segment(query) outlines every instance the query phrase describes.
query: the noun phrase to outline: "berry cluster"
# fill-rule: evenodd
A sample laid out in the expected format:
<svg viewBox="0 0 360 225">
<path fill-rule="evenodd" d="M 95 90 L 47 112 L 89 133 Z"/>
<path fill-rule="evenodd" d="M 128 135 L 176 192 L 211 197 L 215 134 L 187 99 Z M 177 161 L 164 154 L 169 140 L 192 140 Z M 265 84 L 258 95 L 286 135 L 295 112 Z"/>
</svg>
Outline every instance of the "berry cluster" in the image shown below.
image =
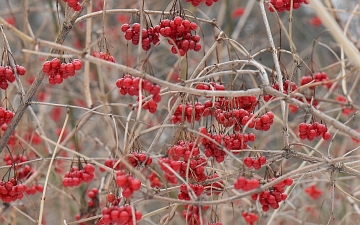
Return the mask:
<svg viewBox="0 0 360 225">
<path fill-rule="evenodd" d="M 43 186 L 38 184 L 35 184 L 31 185 L 32 186 L 26 188 L 25 193 L 29 195 L 33 195 L 37 193 L 36 192 L 42 193 L 43 191 Z"/>
<path fill-rule="evenodd" d="M 155 113 L 157 108 L 157 103 L 161 102 L 161 98 L 160 91 L 161 89 L 159 85 L 153 84 L 150 81 L 143 79 L 141 85 L 142 90 L 146 92 L 147 94 L 151 94 L 152 98 L 148 101 L 147 102 L 143 102 L 143 107 L 145 110 L 149 110 L 150 113 Z M 129 94 L 131 96 L 139 96 L 139 90 L 140 78 L 131 76 L 132 75 L 127 74 L 122 78 L 121 78 L 116 81 L 116 85 L 119 89 L 120 94 L 123 95 Z"/>
<path fill-rule="evenodd" d="M 183 185 L 180 185 L 180 193 L 178 195 L 178 199 L 183 200 L 189 200 L 191 199 L 188 192 L 187 186 L 185 184 L 181 184 Z M 197 184 L 188 184 L 198 198 L 201 194 L 202 194 L 204 190 L 204 186 Z"/>
<path fill-rule="evenodd" d="M 79 186 L 83 180 L 83 182 L 89 182 L 94 178 L 94 174 L 95 168 L 92 164 L 86 164 L 82 170 L 79 170 L 79 168 L 75 166 L 74 166 L 69 170 L 71 171 L 66 172 L 62 183 L 63 183 L 63 186 L 66 187 Z"/>
<path fill-rule="evenodd" d="M 206 179 L 206 176 L 204 172 L 204 166 L 206 163 L 206 159 L 200 156 L 200 152 L 197 144 L 193 142 L 189 141 L 179 140 L 176 144 L 168 148 L 168 158 L 161 158 L 158 162 L 160 167 L 165 173 L 164 178 L 169 182 L 173 184 L 177 184 L 177 180 L 175 176 L 168 167 L 172 168 L 175 172 L 179 173 L 181 177 L 186 178 L 186 172 L 189 159 L 190 161 L 190 167 L 189 176 L 195 180 L 202 181 Z"/>
<path fill-rule="evenodd" d="M 87 204 L 89 208 L 94 207 L 95 207 L 96 204 L 95 204 L 98 194 L 98 190 L 97 188 L 93 188 L 87 192 L 87 196 L 91 199 L 87 202 Z"/>
<path fill-rule="evenodd" d="M 159 179 L 155 173 L 153 171 L 148 177 L 148 178 L 150 182 L 150 186 L 153 188 L 158 187 L 156 188 L 160 188 L 162 185 L 162 184 L 159 180 Z"/>
<path fill-rule="evenodd" d="M 5 110 L 4 108 L 0 107 L 0 122 L 1 130 L 4 131 L 7 129 L 8 125 L 11 121 L 15 113 L 9 110 Z M 16 131 L 14 131 L 10 137 L 7 143 L 8 145 L 13 146 L 16 144 L 16 136 L 15 138 Z"/>
<path fill-rule="evenodd" d="M 276 11 L 281 12 L 285 11 L 290 11 L 291 5 L 291 0 L 270 0 L 270 4 L 272 4 L 274 7 Z M 293 9 L 298 9 L 302 3 L 308 4 L 309 3 L 308 0 L 293 0 Z M 274 12 L 273 8 L 270 6 L 268 8 L 270 12 Z"/>
<path fill-rule="evenodd" d="M 306 76 L 302 77 L 301 82 L 301 84 L 302 86 L 309 83 L 313 81 L 316 82 L 325 82 L 329 80 L 329 79 L 326 73 L 324 72 L 318 72 L 313 75 L 315 76 Z M 328 83 L 324 84 L 324 86 L 329 89 L 332 85 L 331 83 Z M 315 89 L 315 86 L 311 86 L 310 89 L 313 90 Z"/>
<path fill-rule="evenodd" d="M 4 108 L 0 107 L 0 127 L 1 125 L 3 129 L 4 127 L 6 131 L 7 125 L 8 124 L 9 124 L 14 115 L 14 112 L 13 112 L 9 110 L 5 110 Z"/>
<path fill-rule="evenodd" d="M 152 162 L 152 158 L 150 157 L 147 158 L 146 154 L 144 153 L 130 153 L 128 159 L 131 165 L 134 167 L 140 166 L 141 164 L 145 162 L 145 165 L 150 165 Z"/>
<path fill-rule="evenodd" d="M 245 177 L 241 176 L 236 180 L 236 182 L 234 184 L 234 188 L 238 190 L 240 189 L 244 191 L 247 191 L 258 188 L 259 186 L 259 180 L 255 179 L 246 179 Z"/>
<path fill-rule="evenodd" d="M 15 80 L 16 79 L 14 71 L 12 68 L 13 67 L 8 66 L 4 67 L 5 66 L 0 66 L 0 88 L 4 90 L 6 90 L 8 87 L 8 83 L 13 83 Z M 26 69 L 22 66 L 16 65 L 16 70 L 17 74 L 22 76 L 26 73 Z"/>
<path fill-rule="evenodd" d="M 140 180 L 137 179 L 132 177 L 131 175 L 126 175 L 125 172 L 121 171 L 117 171 L 116 174 L 116 184 L 120 187 L 122 188 L 122 196 L 126 198 L 130 198 L 133 194 L 136 191 L 140 189 L 141 185 L 141 184 Z"/>
<path fill-rule="evenodd" d="M 163 158 L 159 159 L 159 165 L 161 169 L 165 172 L 165 176 L 164 176 L 167 181 L 171 183 L 176 184 L 177 182 L 175 175 L 165 166 L 165 164 L 176 172 L 178 172 L 181 177 L 185 178 L 186 176 L 186 171 L 189 169 L 189 170 L 188 174 L 189 178 L 194 180 L 198 182 L 205 181 L 207 178 L 205 171 L 204 165 L 206 165 L 206 158 L 205 158 L 201 156 L 196 156 L 198 157 L 192 157 L 190 158 L 186 161 L 178 161 L 171 158 Z M 188 161 L 190 160 L 189 168 L 188 167 Z"/>
<path fill-rule="evenodd" d="M 224 85 L 218 83 L 212 82 L 207 83 L 209 84 L 205 84 L 201 83 L 197 85 L 196 86 L 195 88 L 199 90 L 209 90 L 220 91 L 224 91 L 225 89 Z"/>
<path fill-rule="evenodd" d="M 253 225 L 258 219 L 258 216 L 254 213 L 243 212 L 242 215 L 244 219 L 249 225 Z"/>
<path fill-rule="evenodd" d="M 273 123 L 274 114 L 272 112 L 268 112 L 259 117 L 253 117 L 253 119 L 251 119 L 252 115 L 252 113 L 249 114 L 249 116 L 245 116 L 241 121 L 241 125 L 244 126 L 249 122 L 248 127 L 250 128 L 254 128 L 257 130 L 264 131 L 268 131 Z"/>
<path fill-rule="evenodd" d="M 259 170 L 265 163 L 266 165 L 266 158 L 267 157 L 263 156 L 258 157 L 260 158 L 254 159 L 250 157 L 246 157 L 244 158 L 244 162 L 245 166 L 249 168 L 253 167 L 255 170 Z"/>
<path fill-rule="evenodd" d="M 200 3 L 204 2 L 204 0 L 186 0 L 186 2 L 190 2 L 194 7 L 197 7 Z M 205 3 L 207 6 L 211 6 L 214 2 L 218 2 L 218 0 L 205 0 Z"/>
<path fill-rule="evenodd" d="M 193 142 L 183 141 L 185 140 L 179 140 L 176 144 L 168 148 L 168 155 L 174 160 L 178 160 L 183 157 L 184 161 L 188 161 L 190 157 L 190 156 L 195 157 L 199 156 L 200 155 L 200 151 L 198 147 L 198 145 Z"/>
<path fill-rule="evenodd" d="M 319 137 L 320 135 L 324 140 L 328 140 L 332 137 L 331 136 L 329 132 L 327 132 L 327 127 L 324 125 L 317 122 L 312 123 L 308 124 L 304 123 L 300 123 L 299 126 L 299 136 L 302 140 L 307 139 L 310 141 L 312 141 L 315 137 Z"/>
<path fill-rule="evenodd" d="M 111 192 L 107 194 L 106 198 L 107 202 L 113 205 L 118 205 L 121 199 L 122 198 L 116 198 L 116 196 L 112 193 Z"/>
<path fill-rule="evenodd" d="M 123 169 L 123 165 L 120 163 L 117 164 L 115 168 L 114 167 L 115 163 L 119 160 L 113 159 L 106 159 L 104 163 L 104 165 L 110 168 L 115 170 L 119 170 Z M 105 169 L 101 168 L 100 169 L 101 172 L 105 172 Z"/>
<path fill-rule="evenodd" d="M 177 178 L 176 177 L 171 171 L 168 167 L 169 167 L 176 172 L 179 172 L 181 169 L 182 162 L 180 161 L 174 160 L 170 158 L 160 158 L 158 161 L 158 163 L 162 171 L 164 171 L 164 176 L 165 180 L 169 182 L 171 184 L 177 184 L 178 182 Z"/>
<path fill-rule="evenodd" d="M 285 80 L 283 83 L 283 92 L 284 94 L 288 94 L 295 91 L 298 88 L 296 84 L 295 83 L 288 80 Z M 264 101 L 268 102 L 273 96 L 267 94 L 267 95 L 264 96 Z M 279 85 L 277 82 L 271 86 L 274 89 L 279 91 L 280 89 L 279 90 Z"/>
<path fill-rule="evenodd" d="M 82 61 L 79 59 L 75 59 L 71 62 L 67 63 L 61 63 L 60 59 L 56 58 L 55 58 L 50 61 L 46 61 L 43 65 L 42 67 L 42 71 L 49 77 L 49 82 L 51 85 L 60 84 L 62 83 L 64 79 L 68 78 L 70 76 L 74 76 L 76 71 L 80 70 L 82 67 Z"/>
<path fill-rule="evenodd" d="M 252 118 L 248 127 L 257 129 L 258 130 L 268 130 L 273 122 L 274 115 L 269 111 L 263 118 L 253 117 L 253 112 L 258 103 L 257 97 L 252 95 L 250 96 L 242 96 L 229 99 L 228 98 L 220 97 L 214 102 L 209 100 L 204 102 L 204 105 L 200 102 L 193 103 L 180 104 L 176 109 L 170 120 L 174 124 L 185 120 L 189 123 L 193 123 L 195 121 L 199 121 L 203 117 L 213 116 L 219 124 L 225 127 L 229 127 L 234 126 L 234 131 L 240 131 L 245 124 Z M 225 90 L 224 86 L 216 83 L 211 82 L 210 86 L 201 84 L 196 86 L 197 89 L 205 90 L 209 89 L 220 90 Z"/>
<path fill-rule="evenodd" d="M 346 115 L 350 115 L 348 114 L 355 112 L 355 110 L 350 108 L 347 108 L 342 105 L 341 107 L 343 108 L 342 112 Z M 335 100 L 339 101 L 337 102 L 346 103 L 347 101 L 347 99 L 343 96 L 339 95 L 337 96 L 336 96 Z"/>
<path fill-rule="evenodd" d="M 80 2 L 83 0 L 62 0 L 67 3 L 69 7 L 73 9 L 75 11 L 80 11 L 82 8 Z"/>
<path fill-rule="evenodd" d="M 182 217 L 188 222 L 185 224 L 194 225 L 199 225 L 203 223 L 200 220 L 200 213 L 201 213 L 198 206 L 189 205 L 185 207 L 185 208 L 182 212 Z"/>
<path fill-rule="evenodd" d="M 109 54 L 111 53 L 105 52 L 101 52 L 100 50 L 100 52 L 96 50 L 94 50 L 92 54 L 93 57 L 100 58 L 100 59 L 115 63 L 115 61 L 114 57 Z"/>
<path fill-rule="evenodd" d="M 182 121 L 185 120 L 189 123 L 193 122 L 194 120 L 196 121 L 200 121 L 200 120 L 203 115 L 205 109 L 204 105 L 201 104 L 203 103 L 198 102 L 193 105 L 194 104 L 187 102 L 189 103 L 183 104 L 179 104 L 175 111 L 170 120 L 173 124 L 175 124 Z M 183 111 L 184 113 L 184 120 L 183 118 Z M 183 110 L 184 108 L 184 112 Z"/>
<path fill-rule="evenodd" d="M 209 133 L 205 127 L 199 128 L 199 132 L 214 140 L 212 141 L 207 138 L 201 138 L 201 142 L 204 147 L 204 152 L 205 156 L 210 157 L 214 157 L 216 161 L 220 163 L 225 160 L 226 152 L 221 149 L 218 145 L 224 145 L 225 148 L 229 150 L 241 150 L 247 148 L 247 142 L 255 142 L 255 136 L 253 133 L 247 134 L 243 134 L 239 132 L 234 132 L 236 133 L 228 135 L 220 134 L 215 134 Z M 234 154 L 238 154 L 240 152 L 233 152 Z"/>
<path fill-rule="evenodd" d="M 17 164 L 27 162 L 28 160 L 28 158 L 22 154 L 16 155 L 13 159 L 10 154 L 5 154 L 3 159 L 6 165 L 11 165 L 16 164 L 15 167 L 16 169 L 16 178 L 20 180 L 26 178 L 30 176 L 35 172 L 33 168 L 29 165 L 28 164 L 18 165 Z"/>
<path fill-rule="evenodd" d="M 0 181 L 0 199 L 5 203 L 9 203 L 17 200 L 18 199 L 22 199 L 24 195 L 23 193 L 24 193 L 27 188 L 24 184 L 18 184 L 17 180 L 15 178 L 11 178 L 9 182 Z"/>
<path fill-rule="evenodd" d="M 173 20 L 166 19 L 162 20 L 159 25 L 155 26 L 154 30 L 159 33 L 163 36 L 172 39 L 167 42 L 172 45 L 171 52 L 174 54 L 180 54 L 180 56 L 184 56 L 189 50 L 200 51 L 201 47 L 200 40 L 200 35 L 192 35 L 190 32 L 196 30 L 197 26 L 196 22 L 190 22 L 190 21 L 179 16 L 176 16 Z"/>
<path fill-rule="evenodd" d="M 159 39 L 159 31 L 151 27 L 146 28 L 148 29 L 144 28 L 142 30 L 142 40 L 141 42 L 143 50 L 147 51 L 150 50 L 152 44 L 156 45 L 160 40 Z M 134 45 L 138 45 L 140 42 L 140 24 L 138 23 L 134 23 L 130 28 L 130 25 L 126 23 L 121 26 L 121 31 L 124 32 L 124 36 L 126 40 L 130 41 L 131 40 Z"/>
<path fill-rule="evenodd" d="M 308 187 L 305 190 L 305 191 L 312 199 L 316 200 L 321 196 L 322 192 L 322 190 L 318 189 L 317 189 L 315 185 L 312 185 Z"/>
<path fill-rule="evenodd" d="M 102 217 L 99 221 L 99 224 L 102 225 L 121 224 L 122 225 L 130 225 L 134 224 L 133 218 L 132 216 L 133 212 L 133 208 L 129 205 L 125 206 L 116 206 L 106 207 L 102 209 Z M 135 210 L 134 215 L 135 213 L 135 218 L 136 222 L 140 220 L 141 220 L 142 216 L 141 212 Z"/>
<path fill-rule="evenodd" d="M 286 200 L 287 196 L 284 192 L 286 186 L 290 186 L 294 183 L 292 178 L 288 178 L 273 186 L 273 187 L 268 190 L 262 191 L 259 196 L 259 194 L 255 194 L 251 196 L 254 201 L 259 200 L 259 202 L 262 206 L 262 211 L 267 212 L 270 208 L 277 209 L 279 206 L 279 202 Z"/>
</svg>

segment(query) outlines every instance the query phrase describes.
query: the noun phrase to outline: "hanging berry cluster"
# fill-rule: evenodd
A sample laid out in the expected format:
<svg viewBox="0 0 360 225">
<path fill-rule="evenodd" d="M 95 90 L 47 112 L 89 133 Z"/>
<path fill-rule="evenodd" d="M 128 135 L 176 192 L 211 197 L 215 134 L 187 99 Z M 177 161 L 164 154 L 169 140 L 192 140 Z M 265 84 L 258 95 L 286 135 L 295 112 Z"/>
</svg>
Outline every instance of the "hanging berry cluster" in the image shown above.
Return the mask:
<svg viewBox="0 0 360 225">
<path fill-rule="evenodd" d="M 146 92 L 147 94 L 151 94 L 153 96 L 152 97 L 149 101 L 143 102 L 143 108 L 151 113 L 155 113 L 157 108 L 157 103 L 161 102 L 161 98 L 160 91 L 161 89 L 159 85 L 153 84 L 150 81 L 143 79 L 141 85 L 142 90 Z M 121 78 L 116 81 L 116 85 L 119 89 L 120 94 L 123 95 L 129 94 L 131 96 L 139 96 L 139 90 L 140 78 L 131 76 L 132 75 L 127 74 L 122 78 Z"/>
<path fill-rule="evenodd" d="M 95 207 L 95 202 L 97 201 L 98 195 L 98 190 L 97 188 L 93 188 L 87 192 L 87 196 L 91 199 L 87 202 L 88 207 L 91 208 L 91 207 Z"/>
<path fill-rule="evenodd" d="M 23 198 L 24 194 L 24 193 L 27 188 L 24 184 L 19 184 L 16 178 L 11 178 L 8 182 L 0 181 L 0 199 L 5 203 L 9 203 Z"/>
<path fill-rule="evenodd" d="M 204 152 L 205 156 L 210 157 L 214 157 L 216 161 L 220 163 L 224 161 L 227 153 L 220 148 L 219 145 L 223 145 L 227 150 L 241 150 L 247 148 L 247 142 L 255 142 L 255 136 L 253 133 L 247 134 L 243 134 L 239 132 L 235 132 L 234 134 L 226 134 L 228 135 L 218 133 L 216 134 L 209 133 L 205 127 L 199 128 L 199 132 L 205 135 L 211 139 L 205 138 L 201 138 L 201 142 L 204 147 Z M 233 152 L 234 154 L 238 154 L 240 152 Z"/>
<path fill-rule="evenodd" d="M 25 193 L 28 195 L 33 195 L 37 193 L 37 192 L 42 193 L 43 191 L 43 186 L 39 184 L 35 184 L 31 185 L 32 186 L 26 188 Z"/>
<path fill-rule="evenodd" d="M 253 112 L 258 103 L 256 96 L 242 96 L 229 99 L 224 98 L 220 98 L 216 101 L 214 103 L 209 100 L 204 102 L 204 104 L 197 102 L 193 104 L 189 102 L 185 104 L 180 104 L 176 109 L 170 120 L 174 124 L 185 120 L 190 123 L 193 123 L 195 121 L 199 121 L 203 117 L 213 116 L 219 124 L 220 124 L 224 127 L 229 127 L 234 126 L 234 131 L 241 131 L 243 126 L 245 126 L 249 121 L 248 128 L 254 128 L 257 130 L 267 131 L 273 123 L 274 114 L 271 112 L 266 113 L 260 117 L 254 116 Z"/>
<path fill-rule="evenodd" d="M 147 51 L 151 49 L 151 44 L 155 45 L 160 41 L 159 38 L 159 32 L 157 31 L 152 27 L 147 27 L 149 28 L 143 28 L 141 32 L 142 32 L 142 42 L 141 42 L 143 50 Z M 121 31 L 124 32 L 124 36 L 126 40 L 131 41 L 134 45 L 138 45 L 140 42 L 140 25 L 139 23 L 135 23 L 131 26 L 126 23 L 121 26 Z"/>
<path fill-rule="evenodd" d="M 259 186 L 259 180 L 255 179 L 246 179 L 245 177 L 241 176 L 236 180 L 236 182 L 234 184 L 234 188 L 238 190 L 248 191 L 254 189 L 258 188 Z"/>
<path fill-rule="evenodd" d="M 92 179 L 93 181 L 95 168 L 92 164 L 86 164 L 83 169 L 79 170 L 79 168 L 75 166 L 74 166 L 69 170 L 71 171 L 66 172 L 62 183 L 64 187 L 69 187 L 78 186 L 83 182 L 90 182 Z"/>
<path fill-rule="evenodd" d="M 178 195 L 178 199 L 183 200 L 189 200 L 191 199 L 188 192 L 187 185 L 183 184 L 181 185 L 180 186 L 180 193 Z M 204 186 L 203 186 L 199 184 L 188 184 L 191 189 L 193 190 L 194 194 L 198 197 L 202 194 L 204 190 Z"/>
<path fill-rule="evenodd" d="M 207 206 L 201 207 L 201 209 L 197 206 L 189 205 L 185 205 L 184 209 L 182 212 L 182 217 L 188 222 L 185 224 L 194 225 L 198 225 L 203 224 L 203 221 L 201 221 L 201 217 L 200 217 L 201 210 L 208 210 L 206 209 L 210 208 Z"/>
<path fill-rule="evenodd" d="M 156 188 L 161 188 L 162 186 L 162 184 L 157 176 L 153 171 L 148 177 L 148 178 L 150 182 L 150 186 L 153 188 L 158 187 Z"/>
<path fill-rule="evenodd" d="M 75 59 L 71 61 L 73 62 L 64 63 L 64 61 L 62 64 L 59 58 L 55 58 L 50 61 L 46 61 L 43 65 L 42 67 L 42 71 L 49 77 L 49 82 L 51 85 L 60 84 L 62 83 L 64 79 L 68 78 L 70 76 L 74 76 L 76 72 L 82 68 L 82 61 L 79 59 Z"/>
<path fill-rule="evenodd" d="M 6 90 L 7 89 L 9 84 L 7 83 L 13 83 L 16 79 L 14 71 L 11 66 L 0 66 L 0 88 L 4 90 Z M 16 70 L 17 74 L 21 76 L 25 75 L 26 71 L 26 70 L 23 66 L 17 65 L 16 66 Z"/>
<path fill-rule="evenodd" d="M 252 225 L 258 220 L 258 216 L 254 213 L 243 212 L 242 215 L 242 216 L 246 222 L 250 225 Z"/>
<path fill-rule="evenodd" d="M 197 7 L 200 3 L 205 2 L 205 3 L 207 6 L 211 6 L 214 2 L 218 2 L 218 0 L 186 0 L 186 2 L 190 2 L 194 7 Z"/>
<path fill-rule="evenodd" d="M 136 191 L 140 189 L 141 185 L 141 184 L 140 180 L 137 179 L 132 177 L 131 175 L 126 175 L 124 171 L 117 171 L 116 174 L 116 184 L 120 187 L 122 188 L 122 196 L 126 198 L 130 198 L 133 194 Z"/>
<path fill-rule="evenodd" d="M 15 113 L 9 110 L 3 109 L 5 108 L 0 107 L 0 123 L 1 129 L 3 132 L 6 131 L 7 128 L 9 123 L 10 123 Z M 16 141 L 16 136 L 15 138 L 16 131 L 14 131 L 11 135 L 7 143 L 8 145 L 13 146 L 15 145 Z"/>
<path fill-rule="evenodd" d="M 286 11 L 290 11 L 291 7 L 291 0 L 270 0 L 270 2 L 274 7 L 276 11 L 281 12 Z M 293 9 L 297 9 L 300 7 L 301 3 L 309 4 L 308 0 L 293 0 Z M 274 12 L 273 8 L 270 6 L 267 8 L 271 11 L 269 12 Z"/>
<path fill-rule="evenodd" d="M 128 158 L 129 163 L 134 167 L 140 166 L 141 164 L 145 162 L 145 165 L 149 166 L 152 162 L 152 158 L 151 157 L 147 157 L 145 153 L 138 153 L 132 152 L 134 153 L 130 153 Z"/>
<path fill-rule="evenodd" d="M 176 144 L 168 149 L 168 158 L 160 158 L 158 161 L 160 168 L 164 171 L 165 175 L 164 176 L 167 181 L 173 184 L 177 184 L 177 179 L 173 173 L 168 167 L 172 168 L 173 171 L 177 173 L 183 178 L 185 178 L 187 173 L 186 171 L 189 170 L 188 173 L 189 178 L 197 182 L 206 181 L 207 177 L 205 173 L 206 157 L 200 156 L 200 152 L 198 146 L 193 142 L 188 142 L 183 140 L 179 140 Z M 188 163 L 190 160 L 189 167 L 188 169 Z"/>
<path fill-rule="evenodd" d="M 349 108 L 343 105 L 341 105 L 342 111 L 344 114 L 345 115 L 349 115 L 351 113 L 355 112 L 355 109 Z M 343 96 L 339 95 L 337 96 L 336 96 L 335 100 L 341 103 L 348 103 L 347 100 L 348 99 Z"/>
<path fill-rule="evenodd" d="M 308 187 L 305 190 L 305 191 L 313 200 L 317 200 L 321 195 L 322 194 L 322 190 L 318 189 L 317 189 L 315 185 L 312 185 Z"/>
<path fill-rule="evenodd" d="M 115 63 L 115 60 L 113 56 L 111 56 L 109 52 L 101 52 L 100 50 L 100 52 L 96 50 L 94 50 L 92 54 L 93 57 L 99 58 L 103 60 Z"/>
<path fill-rule="evenodd" d="M 27 178 L 32 175 L 35 171 L 30 165 L 26 164 L 17 165 L 20 163 L 23 163 L 28 161 L 28 159 L 25 155 L 19 154 L 12 158 L 13 157 L 9 154 L 5 154 L 3 159 L 6 165 L 10 166 L 15 164 L 16 171 L 16 175 L 17 179 L 21 180 Z"/>
<path fill-rule="evenodd" d="M 110 207 L 106 207 L 102 209 L 102 216 L 98 223 L 101 225 L 109 225 L 113 224 L 130 225 L 134 224 L 134 222 L 137 224 L 137 220 L 138 222 L 142 217 L 142 213 L 138 211 L 135 210 L 134 215 L 135 213 L 135 221 L 133 221 L 133 217 L 132 217 L 134 209 L 129 205 L 125 206 L 118 206 L 114 205 Z"/>
<path fill-rule="evenodd" d="M 311 141 L 316 137 L 321 137 L 325 140 L 329 140 L 331 137 L 330 133 L 328 132 L 327 131 L 327 127 L 323 124 L 321 124 L 317 122 L 315 122 L 308 124 L 304 123 L 300 123 L 299 126 L 299 136 L 302 140 L 307 139 L 310 141 Z"/>
<path fill-rule="evenodd" d="M 279 207 L 279 203 L 282 201 L 286 200 L 287 196 L 284 192 L 286 186 L 290 186 L 294 183 L 292 178 L 288 178 L 278 183 L 268 190 L 264 190 L 259 194 L 255 194 L 251 196 L 254 201 L 258 200 L 259 202 L 262 206 L 262 211 L 267 212 L 270 208 L 276 209 Z"/>
<path fill-rule="evenodd" d="M 62 0 L 67 3 L 69 7 L 73 9 L 75 11 L 80 11 L 82 9 L 81 4 L 80 4 L 82 0 Z"/>
<path fill-rule="evenodd" d="M 285 80 L 283 83 L 283 93 L 286 94 L 290 94 L 290 93 L 295 91 L 298 88 L 296 84 L 295 83 L 288 80 Z M 271 86 L 274 89 L 279 91 L 280 90 L 279 85 L 277 82 Z M 269 95 L 265 95 L 264 97 L 264 101 L 268 102 L 273 96 Z"/>
<path fill-rule="evenodd" d="M 120 163 L 118 163 L 115 167 L 114 169 L 114 167 L 115 163 L 119 160 L 113 159 L 106 159 L 104 163 L 105 166 L 115 170 L 119 170 L 123 169 L 123 165 Z M 100 168 L 101 173 L 102 172 L 105 172 L 106 170 L 102 168 Z"/>
<path fill-rule="evenodd" d="M 316 73 L 312 76 L 306 76 L 302 77 L 301 82 L 301 84 L 302 86 L 307 84 L 313 81 L 316 82 L 325 82 L 330 80 L 325 72 L 319 72 L 317 73 Z M 329 89 L 332 85 L 331 83 L 328 83 L 324 84 L 324 86 Z M 313 90 L 315 89 L 315 86 L 311 86 L 310 89 Z"/>
<path fill-rule="evenodd" d="M 195 31 L 197 27 L 197 24 L 186 19 L 184 19 L 180 16 L 176 16 L 175 18 L 171 19 L 163 19 L 160 24 L 155 26 L 154 30 L 164 37 L 169 38 L 168 43 L 172 46 L 171 51 L 174 54 L 178 54 L 183 57 L 189 50 L 199 51 L 201 50 L 200 37 L 199 35 L 192 35 L 190 31 Z"/>
<path fill-rule="evenodd" d="M 258 157 L 260 158 L 254 159 L 250 157 L 245 157 L 243 161 L 244 161 L 245 166 L 249 168 L 253 167 L 255 170 L 259 170 L 265 163 L 266 165 L 266 158 L 267 157 L 263 156 Z"/>
</svg>

